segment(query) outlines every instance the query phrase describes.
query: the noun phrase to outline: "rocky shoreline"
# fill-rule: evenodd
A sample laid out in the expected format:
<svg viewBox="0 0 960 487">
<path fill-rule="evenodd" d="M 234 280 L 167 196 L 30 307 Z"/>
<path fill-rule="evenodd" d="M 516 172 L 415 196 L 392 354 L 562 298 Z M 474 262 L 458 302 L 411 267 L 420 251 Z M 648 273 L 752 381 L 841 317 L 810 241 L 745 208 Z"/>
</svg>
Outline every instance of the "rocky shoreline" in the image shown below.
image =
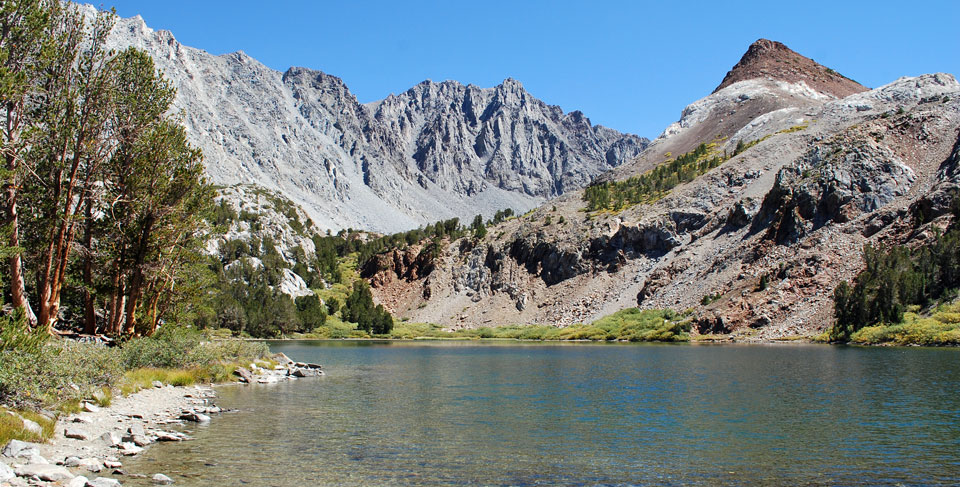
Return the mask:
<svg viewBox="0 0 960 487">
<path fill-rule="evenodd" d="M 42 486 L 101 487 L 122 486 L 125 479 L 149 479 L 156 485 L 172 484 L 177 481 L 160 472 L 131 472 L 124 469 L 124 459 L 137 455 L 154 443 L 190 441 L 192 437 L 178 430 L 185 425 L 207 423 L 216 415 L 227 412 L 214 404 L 216 394 L 213 386 L 192 386 L 176 387 L 155 382 L 152 387 L 124 397 L 114 397 L 110 406 L 100 407 L 91 402 L 81 403 L 82 412 L 58 417 L 54 437 L 42 444 L 11 440 L 0 452 L 0 487 Z M 269 384 L 306 377 L 323 376 L 324 372 L 320 365 L 294 362 L 281 353 L 272 358 L 279 363 L 273 370 L 251 365 L 237 369 L 237 382 L 227 384 Z"/>
</svg>

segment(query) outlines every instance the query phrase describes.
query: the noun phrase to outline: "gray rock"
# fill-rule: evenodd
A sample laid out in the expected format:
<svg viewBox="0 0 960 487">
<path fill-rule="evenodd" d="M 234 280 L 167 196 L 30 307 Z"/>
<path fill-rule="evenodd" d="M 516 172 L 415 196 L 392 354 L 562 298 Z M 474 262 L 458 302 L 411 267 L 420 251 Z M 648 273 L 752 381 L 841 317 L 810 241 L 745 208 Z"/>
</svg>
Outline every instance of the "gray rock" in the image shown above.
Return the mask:
<svg viewBox="0 0 960 487">
<path fill-rule="evenodd" d="M 86 487 L 88 484 L 88 478 L 84 476 L 77 476 L 72 479 L 67 483 L 67 487 Z"/>
<path fill-rule="evenodd" d="M 209 422 L 211 420 L 210 416 L 200 413 L 193 411 L 183 411 L 179 417 L 179 419 L 192 422 L 203 423 Z"/>
<path fill-rule="evenodd" d="M 51 464 L 48 460 L 39 454 L 37 453 L 33 453 L 26 457 L 27 463 L 32 464 Z"/>
<path fill-rule="evenodd" d="M 152 480 L 153 484 L 166 485 L 174 483 L 174 481 L 169 477 L 160 473 L 156 473 L 158 474 L 153 475 Z"/>
<path fill-rule="evenodd" d="M 135 436 L 146 436 L 145 430 L 142 424 L 138 423 L 135 423 L 128 427 L 127 431 L 130 435 Z"/>
<path fill-rule="evenodd" d="M 43 428 L 37 423 L 31 420 L 25 418 L 21 418 L 22 420 L 24 430 L 39 436 L 43 434 Z"/>
<path fill-rule="evenodd" d="M 249 383 L 253 383 L 253 378 L 251 372 L 247 369 L 243 367 L 239 367 L 233 372 L 239 377 L 241 382 Z"/>
<path fill-rule="evenodd" d="M 108 478 L 102 477 L 98 477 L 93 480 L 89 481 L 87 485 L 89 487 L 119 487 L 122 485 L 119 480 Z"/>
<path fill-rule="evenodd" d="M 0 482 L 4 482 L 16 476 L 15 472 L 7 465 L 0 461 Z"/>
<path fill-rule="evenodd" d="M 104 463 L 96 458 L 83 458 L 85 459 L 80 459 L 77 466 L 86 469 L 86 470 L 94 473 L 98 473 L 102 471 L 104 467 Z"/>
<path fill-rule="evenodd" d="M 32 453 L 39 453 L 39 445 L 18 440 L 10 440 L 4 448 L 2 454 L 7 457 L 15 458 L 21 456 L 21 454 L 28 455 Z M 26 453 L 25 450 L 29 450 Z"/>
<path fill-rule="evenodd" d="M 132 456 L 138 454 L 144 449 L 131 442 L 122 442 L 119 447 L 120 454 L 124 456 Z"/>
<path fill-rule="evenodd" d="M 116 460 L 105 460 L 104 463 L 104 467 L 111 469 L 118 469 L 122 467 L 122 463 Z"/>
<path fill-rule="evenodd" d="M 122 442 L 122 438 L 120 434 L 114 431 L 104 433 L 101 437 L 101 440 L 109 446 L 114 447 L 118 445 Z"/>
<path fill-rule="evenodd" d="M 80 464 L 80 458 L 76 456 L 69 456 L 64 460 L 63 464 L 64 466 L 74 468 L 79 466 Z"/>
<path fill-rule="evenodd" d="M 89 433 L 85 431 L 75 427 L 69 427 L 64 430 L 64 436 L 67 438 L 81 440 L 87 440 L 91 437 Z"/>
<path fill-rule="evenodd" d="M 75 476 L 64 467 L 46 464 L 30 464 L 16 468 L 15 473 L 21 477 L 36 477 L 42 480 L 50 482 L 56 482 L 71 479 Z"/>
<path fill-rule="evenodd" d="M 89 402 L 83 402 L 81 407 L 84 411 L 93 413 L 98 412 L 100 411 L 100 407 L 96 405 Z"/>
<path fill-rule="evenodd" d="M 152 381 L 152 386 L 155 388 L 161 388 L 163 387 L 163 383 L 155 380 L 156 381 Z"/>
</svg>

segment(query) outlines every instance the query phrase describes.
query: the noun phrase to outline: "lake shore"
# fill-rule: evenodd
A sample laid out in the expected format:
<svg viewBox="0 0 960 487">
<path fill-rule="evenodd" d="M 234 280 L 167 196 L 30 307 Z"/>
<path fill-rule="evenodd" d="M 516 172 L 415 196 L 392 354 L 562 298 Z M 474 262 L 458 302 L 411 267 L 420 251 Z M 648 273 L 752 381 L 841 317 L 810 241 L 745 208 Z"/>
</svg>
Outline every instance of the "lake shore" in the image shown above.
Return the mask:
<svg viewBox="0 0 960 487">
<path fill-rule="evenodd" d="M 216 395 L 215 388 L 274 383 L 324 374 L 318 365 L 293 362 L 279 353 L 282 364 L 271 370 L 251 364 L 249 368 L 238 368 L 237 381 L 208 385 L 176 386 L 155 382 L 153 386 L 125 396 L 114 397 L 109 406 L 100 407 L 88 401 L 81 404 L 82 412 L 57 417 L 54 435 L 45 443 L 32 443 L 14 440 L 8 443 L 0 453 L 0 486 L 55 485 L 106 487 L 120 485 L 127 479 L 150 479 L 155 485 L 174 482 L 162 472 L 132 472 L 124 469 L 124 459 L 136 456 L 156 443 L 190 441 L 193 427 L 209 423 L 218 415 L 226 412 L 215 404 Z"/>
</svg>

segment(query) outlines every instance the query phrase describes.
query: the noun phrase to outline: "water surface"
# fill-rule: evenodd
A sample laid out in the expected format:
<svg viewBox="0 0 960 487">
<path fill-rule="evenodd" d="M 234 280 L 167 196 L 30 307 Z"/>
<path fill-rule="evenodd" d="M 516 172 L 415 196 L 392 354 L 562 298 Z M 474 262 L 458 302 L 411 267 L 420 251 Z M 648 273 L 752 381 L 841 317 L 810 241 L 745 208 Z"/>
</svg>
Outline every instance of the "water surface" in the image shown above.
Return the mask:
<svg viewBox="0 0 960 487">
<path fill-rule="evenodd" d="M 793 485 L 960 484 L 960 349 L 830 347 L 815 345 L 707 345 L 321 341 L 271 343 L 271 348 L 296 360 L 323 363 L 328 376 L 279 384 L 218 388 L 218 405 L 240 411 L 215 418 L 211 426 L 192 430 L 196 441 L 154 447 L 125 466 L 134 473 L 166 473 L 182 485 L 499 485 Z"/>
</svg>

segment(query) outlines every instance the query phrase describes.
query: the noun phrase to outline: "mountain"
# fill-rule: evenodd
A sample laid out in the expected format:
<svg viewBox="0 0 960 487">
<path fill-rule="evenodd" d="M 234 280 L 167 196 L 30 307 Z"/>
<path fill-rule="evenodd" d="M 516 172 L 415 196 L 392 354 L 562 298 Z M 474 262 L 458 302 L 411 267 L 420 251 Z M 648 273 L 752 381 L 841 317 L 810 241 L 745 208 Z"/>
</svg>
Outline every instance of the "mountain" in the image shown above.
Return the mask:
<svg viewBox="0 0 960 487">
<path fill-rule="evenodd" d="M 531 96 L 517 80 L 509 79 L 490 89 L 448 81 L 440 83 L 425 81 L 407 91 L 370 104 L 361 104 L 340 78 L 305 68 L 292 68 L 281 74 L 241 52 L 218 56 L 180 44 L 169 31 L 152 31 L 140 17 L 117 20 L 109 41 L 114 48 L 133 46 L 146 50 L 178 90 L 175 107 L 181 111 L 192 142 L 203 149 L 207 171 L 213 182 L 220 185 L 255 184 L 279 192 L 302 207 L 321 229 L 359 228 L 382 232 L 401 231 L 449 217 L 468 218 L 480 213 L 488 216 L 507 207 L 523 212 L 546 200 L 585 186 L 592 178 L 635 157 L 647 146 L 648 140 L 595 125 L 580 112 L 566 113 Z"/>
<path fill-rule="evenodd" d="M 762 40 L 752 46 L 717 91 L 683 109 L 681 117 L 634 160 L 603 175 L 589 192 L 569 192 L 528 214 L 492 227 L 481 241 L 449 246 L 429 275 L 410 279 L 398 266 L 367 269 L 379 300 L 406 319 L 460 328 L 512 323 L 569 324 L 591 321 L 628 307 L 692 310 L 696 333 L 725 333 L 740 340 L 810 336 L 829 326 L 833 313 L 832 290 L 842 280 L 851 280 L 863 266 L 863 245 L 916 244 L 930 238 L 949 218 L 949 204 L 960 183 L 960 138 L 960 85 L 952 75 L 939 73 L 900 79 L 871 91 L 840 78 L 831 83 L 811 77 L 815 69 L 771 70 L 777 59 L 799 58 L 783 45 Z M 601 211 L 587 208 L 609 190 L 611 197 Z M 925 219 L 914 218 L 922 208 Z"/>
<path fill-rule="evenodd" d="M 739 81 L 758 79 L 773 79 L 793 83 L 804 83 L 815 91 L 840 98 L 865 91 L 868 89 L 854 81 L 847 78 L 833 70 L 795 52 L 782 43 L 765 39 L 759 39 L 751 45 L 738 63 L 726 75 L 713 94 Z"/>
</svg>

